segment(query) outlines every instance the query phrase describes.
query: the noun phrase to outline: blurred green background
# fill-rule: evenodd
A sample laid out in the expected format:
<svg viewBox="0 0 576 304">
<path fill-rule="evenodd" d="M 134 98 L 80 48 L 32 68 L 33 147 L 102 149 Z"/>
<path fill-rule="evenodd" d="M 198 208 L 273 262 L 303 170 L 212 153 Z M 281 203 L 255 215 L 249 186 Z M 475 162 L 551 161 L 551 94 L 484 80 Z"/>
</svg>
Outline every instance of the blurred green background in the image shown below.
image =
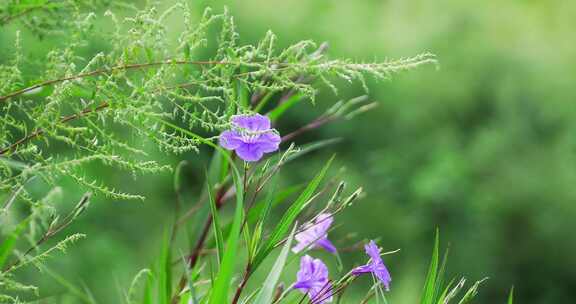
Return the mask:
<svg viewBox="0 0 576 304">
<path fill-rule="evenodd" d="M 424 51 L 435 53 L 440 61 L 439 69 L 427 67 L 399 75 L 386 82 L 370 81 L 370 98 L 381 103 L 378 108 L 351 121 L 333 124 L 300 138 L 300 142 L 336 137 L 344 138 L 343 142 L 322 153 L 316 153 L 290 165 L 283 173 L 287 183 L 298 183 L 309 178 L 334 151 L 350 185 L 363 186 L 367 195 L 362 201 L 336 219 L 341 225 L 332 238 L 337 239 L 356 231 L 359 237 L 379 238 L 385 250 L 402 249 L 400 253 L 385 257 L 393 278 L 390 303 L 416 303 L 420 292 L 430 255 L 435 227 L 440 228 L 442 245 L 450 247 L 448 270 L 450 277 L 464 275 L 471 281 L 489 277 L 481 289 L 477 303 L 503 303 L 510 287 L 515 286 L 517 303 L 573 303 L 576 296 L 576 158 L 575 107 L 576 61 L 576 2 L 563 0 L 534 1 L 380 0 L 335 1 L 325 0 L 245 0 L 233 2 L 217 1 L 192 2 L 199 10 L 207 4 L 218 10 L 227 4 L 235 17 L 242 43 L 254 43 L 270 29 L 279 36 L 279 44 L 285 46 L 303 39 L 330 42 L 329 56 L 369 61 L 415 55 Z M 157 254 L 162 234 L 171 222 L 174 199 L 171 174 L 127 179 L 103 168 L 95 168 L 92 173 L 127 191 L 141 192 L 148 197 L 144 203 L 118 202 L 97 198 L 86 215 L 68 230 L 87 233 L 88 238 L 69 251 L 67 258 L 52 260 L 51 267 L 73 282 L 88 286 L 101 303 L 115 303 L 136 272 L 149 264 Z M 286 132 L 313 119 L 335 101 L 364 94 L 360 86 L 342 84 L 339 97 L 323 88 L 316 106 L 307 104 L 292 111 L 279 126 L 280 132 Z M 28 35 L 23 43 L 46 46 L 28 51 L 40 56 L 59 44 L 48 37 L 40 42 Z M 173 165 L 184 157 L 201 169 L 207 155 L 189 154 L 182 156 L 157 155 Z M 190 199 L 201 184 L 202 170 L 189 172 Z M 17 25 L 0 30 L 1 44 L 9 44 Z M 362 255 L 343 254 L 345 261 L 358 263 Z M 66 191 L 74 191 L 74 185 L 64 185 Z M 94 41 L 93 50 L 98 50 L 100 41 Z M 0 58 L 5 61 L 11 54 L 4 53 Z M 63 288 L 53 287 L 55 295 Z"/>
</svg>

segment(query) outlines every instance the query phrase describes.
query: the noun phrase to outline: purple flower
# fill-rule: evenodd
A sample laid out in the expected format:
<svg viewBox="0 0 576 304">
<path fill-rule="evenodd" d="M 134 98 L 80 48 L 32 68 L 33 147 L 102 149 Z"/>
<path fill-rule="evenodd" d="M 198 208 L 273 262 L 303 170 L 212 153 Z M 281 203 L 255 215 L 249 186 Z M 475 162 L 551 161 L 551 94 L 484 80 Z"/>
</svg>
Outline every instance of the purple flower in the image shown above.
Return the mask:
<svg viewBox="0 0 576 304">
<path fill-rule="evenodd" d="M 332 302 L 332 286 L 328 278 L 328 267 L 319 259 L 315 259 L 307 255 L 306 255 L 301 258 L 300 269 L 297 274 L 297 280 L 293 286 L 293 288 L 298 289 L 303 293 L 308 295 L 312 303 L 318 304 Z"/>
<path fill-rule="evenodd" d="M 333 221 L 333 219 L 331 215 L 327 213 L 323 213 L 318 215 L 314 221 L 314 224 L 310 223 L 305 226 L 303 231 L 296 234 L 295 238 L 299 243 L 291 249 L 294 253 L 298 253 L 312 245 L 312 247 L 323 248 L 331 253 L 336 253 L 336 249 L 334 245 L 328 240 L 327 233 Z"/>
<path fill-rule="evenodd" d="M 365 250 L 366 254 L 370 257 L 370 261 L 366 265 L 360 266 L 352 270 L 352 274 L 357 276 L 363 274 L 368 273 L 372 273 L 385 287 L 387 292 L 389 290 L 391 277 L 388 271 L 381 258 L 380 253 L 380 249 L 372 239 L 368 244 L 365 245 Z"/>
<path fill-rule="evenodd" d="M 234 150 L 241 159 L 250 162 L 254 162 L 260 160 L 264 153 L 269 153 L 278 150 L 281 139 L 275 129 L 271 129 L 271 124 L 268 117 L 258 114 L 252 115 L 236 115 L 231 117 L 232 129 L 225 131 L 220 134 L 220 139 L 219 144 L 224 148 L 230 150 Z"/>
</svg>

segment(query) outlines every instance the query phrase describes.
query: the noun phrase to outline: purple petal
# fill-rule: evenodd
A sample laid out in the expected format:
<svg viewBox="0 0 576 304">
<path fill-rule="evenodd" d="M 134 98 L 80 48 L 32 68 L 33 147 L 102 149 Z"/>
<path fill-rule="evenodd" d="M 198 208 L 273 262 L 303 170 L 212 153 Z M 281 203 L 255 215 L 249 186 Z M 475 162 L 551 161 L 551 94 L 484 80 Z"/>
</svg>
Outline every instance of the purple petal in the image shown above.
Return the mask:
<svg viewBox="0 0 576 304">
<path fill-rule="evenodd" d="M 310 289 L 312 287 L 310 283 L 307 281 L 297 281 L 293 286 L 293 288 L 302 290 L 306 291 Z"/>
<path fill-rule="evenodd" d="M 295 239 L 299 242 L 296 246 L 292 248 L 293 252 L 297 253 L 305 249 L 313 243 L 313 247 L 319 247 L 323 248 L 329 252 L 334 253 L 337 251 L 335 247 L 327 238 L 327 232 L 333 221 L 332 215 L 325 213 L 317 216 L 313 224 L 309 223 L 304 226 L 304 230 L 301 232 L 296 234 Z"/>
<path fill-rule="evenodd" d="M 269 118 L 260 114 L 256 114 L 252 115 L 236 115 L 231 118 L 232 123 L 241 128 L 245 129 L 249 131 L 261 131 L 270 129 L 271 126 Z"/>
<path fill-rule="evenodd" d="M 277 150 L 278 150 L 281 140 L 281 138 L 277 133 L 273 132 L 265 132 L 267 133 L 260 134 L 259 137 L 255 143 L 262 152 L 267 153 L 273 152 Z"/>
<path fill-rule="evenodd" d="M 315 221 L 316 224 L 314 225 L 317 230 L 323 232 L 322 234 L 326 233 L 329 229 L 333 222 L 333 218 L 331 214 L 325 213 L 318 215 Z"/>
<path fill-rule="evenodd" d="M 351 273 L 356 276 L 367 273 L 371 273 L 373 268 L 372 267 L 371 265 L 364 265 L 357 267 L 353 269 Z"/>
<path fill-rule="evenodd" d="M 314 287 L 310 289 L 308 294 L 311 301 L 312 302 L 316 304 L 317 302 L 318 304 L 332 302 L 333 298 L 333 285 L 328 282 L 324 283 L 326 284 L 320 285 L 314 286 Z"/>
<path fill-rule="evenodd" d="M 384 264 L 380 264 L 375 270 L 374 273 L 376 277 L 380 280 L 385 287 L 388 292 L 390 288 L 391 277 L 387 269 Z"/>
<path fill-rule="evenodd" d="M 300 265 L 300 269 L 297 274 L 297 282 L 307 282 L 310 286 L 309 282 L 313 277 L 314 269 L 315 271 L 314 259 L 308 255 L 306 255 L 301 258 Z"/>
<path fill-rule="evenodd" d="M 309 293 L 311 294 L 314 290 L 324 286 L 329 283 L 328 276 L 328 269 L 326 265 L 319 259 L 315 259 L 309 256 L 310 255 L 306 255 L 301 258 L 300 264 L 300 268 L 297 274 L 297 280 L 294 285 L 294 288 L 301 290 L 304 293 Z"/>
<path fill-rule="evenodd" d="M 373 263 L 377 263 L 380 262 L 381 264 L 380 249 L 372 239 L 368 244 L 365 245 L 365 250 L 366 254 L 370 256 L 372 260 Z"/>
<path fill-rule="evenodd" d="M 298 253 L 304 250 L 309 245 L 305 242 L 299 242 L 299 243 L 295 245 L 292 249 L 292 252 L 297 253 Z"/>
<path fill-rule="evenodd" d="M 235 150 L 238 156 L 245 161 L 250 162 L 255 162 L 261 159 L 263 155 L 263 153 L 256 145 L 247 143 L 243 143 Z"/>
<path fill-rule="evenodd" d="M 323 248 L 329 252 L 332 253 L 336 253 L 337 251 L 337 249 L 336 248 L 328 238 L 325 238 L 318 240 L 316 244 L 317 245 Z"/>
<path fill-rule="evenodd" d="M 303 231 L 296 234 L 295 238 L 298 242 L 298 244 L 291 250 L 296 253 L 297 253 L 305 249 L 311 249 L 306 247 L 308 247 L 317 240 L 319 239 L 319 237 L 312 228 L 308 227 L 303 230 Z"/>
<path fill-rule="evenodd" d="M 222 132 L 219 138 L 219 144 L 224 148 L 229 150 L 233 150 L 236 149 L 242 145 L 243 143 L 241 135 L 237 132 L 228 130 L 230 131 L 226 131 Z"/>
</svg>

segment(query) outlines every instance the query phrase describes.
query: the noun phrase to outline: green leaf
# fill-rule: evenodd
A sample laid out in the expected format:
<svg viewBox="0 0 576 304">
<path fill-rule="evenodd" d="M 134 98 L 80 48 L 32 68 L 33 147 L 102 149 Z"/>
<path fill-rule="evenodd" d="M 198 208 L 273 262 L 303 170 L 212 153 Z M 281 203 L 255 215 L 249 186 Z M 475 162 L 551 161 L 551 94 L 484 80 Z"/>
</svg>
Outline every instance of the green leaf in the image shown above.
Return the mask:
<svg viewBox="0 0 576 304">
<path fill-rule="evenodd" d="M 172 284 L 171 280 L 172 276 L 172 272 L 170 244 L 170 238 L 167 232 L 162 243 L 161 254 L 158 260 L 158 267 L 157 265 L 158 273 L 157 287 L 158 293 L 158 299 L 157 303 L 162 304 L 166 304 L 170 303 L 172 288 Z"/>
<path fill-rule="evenodd" d="M 257 254 L 253 263 L 253 269 L 256 269 L 259 265 L 270 252 L 278 242 L 280 242 L 286 235 L 290 226 L 292 225 L 298 216 L 303 210 L 306 207 L 314 193 L 320 184 L 334 158 L 333 156 L 322 169 L 307 186 L 296 200 L 284 214 L 280 221 L 271 234 L 267 242 Z"/>
<path fill-rule="evenodd" d="M 281 252 L 268 275 L 258 296 L 253 303 L 256 304 L 268 304 L 273 302 L 273 298 L 275 289 L 284 267 L 290 250 L 295 231 L 296 231 L 296 225 L 295 225 L 286 242 Z"/>
<path fill-rule="evenodd" d="M 460 291 L 463 287 L 466 281 L 463 277 L 458 282 L 454 287 L 452 287 L 453 283 L 453 280 L 447 285 L 443 292 L 438 299 L 437 303 L 439 304 L 443 304 L 448 303 L 454 298 L 455 298 Z"/>
<path fill-rule="evenodd" d="M 153 275 L 149 275 L 147 278 L 144 289 L 143 296 L 143 303 L 146 304 L 152 304 L 154 303 L 153 298 L 153 291 L 154 281 L 155 279 Z"/>
<path fill-rule="evenodd" d="M 451 286 L 452 288 L 453 282 L 455 280 L 451 280 L 443 290 L 438 299 L 436 302 L 438 304 L 443 304 L 445 301 L 450 291 Z"/>
<path fill-rule="evenodd" d="M 260 101 L 254 109 L 255 112 L 260 112 L 264 107 L 272 98 L 275 94 L 274 92 L 267 92 L 260 100 Z"/>
<path fill-rule="evenodd" d="M 220 269 L 214 281 L 214 285 L 211 291 L 211 295 L 209 301 L 210 304 L 216 304 L 227 303 L 228 299 L 227 299 L 233 272 L 237 259 L 237 252 L 243 218 L 243 205 L 244 191 L 242 181 L 237 170 L 233 170 L 233 176 L 234 184 L 236 188 L 236 206 L 233 223 L 226 245 L 226 249 L 222 260 Z"/>
<path fill-rule="evenodd" d="M 269 113 L 269 117 L 272 121 L 276 121 L 279 118 L 289 109 L 298 103 L 303 100 L 302 95 L 303 94 L 297 93 L 285 100 L 273 110 Z"/>
<path fill-rule="evenodd" d="M 17 240 L 27 226 L 27 225 L 31 218 L 27 218 L 19 223 L 16 227 L 8 236 L 5 240 L 3 240 L 0 246 L 0 270 L 2 268 L 13 250 Z"/>
<path fill-rule="evenodd" d="M 257 223 L 254 230 L 253 238 L 251 242 L 251 246 L 249 247 L 250 257 L 254 257 L 260 244 L 264 224 L 266 220 L 274 202 L 275 195 L 275 191 L 277 184 L 277 179 L 278 178 L 274 177 L 271 188 L 269 190 L 264 203 L 256 206 L 264 206 L 257 212 L 249 212 L 248 217 L 248 223 L 250 223 L 250 215 L 253 214 L 255 218 L 253 221 L 257 219 Z M 252 207 L 250 211 L 255 211 Z"/>
<path fill-rule="evenodd" d="M 212 226 L 216 243 L 217 250 L 218 254 L 218 262 L 220 263 L 223 257 L 224 245 L 223 237 L 219 219 L 218 210 L 216 203 L 212 194 L 212 188 L 209 182 L 207 184 L 207 192 L 209 200 L 209 203 L 212 215 Z"/>
<path fill-rule="evenodd" d="M 439 256 L 439 232 L 437 229 L 436 232 L 434 246 L 432 253 L 432 256 L 427 276 L 426 276 L 424 288 L 423 293 L 421 300 L 421 304 L 431 304 L 434 302 L 435 294 L 435 289 L 438 270 Z"/>
<path fill-rule="evenodd" d="M 458 304 L 464 304 L 468 303 L 477 295 L 478 291 L 479 285 L 486 280 L 486 278 L 479 281 L 476 281 L 473 286 L 469 289 L 467 291 L 461 300 Z"/>
<path fill-rule="evenodd" d="M 252 225 L 258 221 L 264 220 L 268 213 L 270 209 L 275 207 L 282 202 L 302 188 L 303 188 L 303 184 L 296 185 L 290 186 L 276 193 L 275 191 L 269 191 L 267 197 L 263 200 L 256 203 L 248 212 L 247 218 L 247 222 Z"/>
<path fill-rule="evenodd" d="M 444 283 L 444 279 L 447 261 L 448 256 L 449 252 L 449 249 L 447 248 L 443 256 L 442 261 L 440 265 L 441 265 L 437 274 L 436 278 L 433 303 L 434 302 L 438 302 L 437 299 L 441 296 L 440 293 L 442 290 Z"/>
<path fill-rule="evenodd" d="M 507 304 L 513 304 L 514 288 L 514 286 L 512 286 L 510 290 L 509 296 L 508 299 Z"/>
</svg>

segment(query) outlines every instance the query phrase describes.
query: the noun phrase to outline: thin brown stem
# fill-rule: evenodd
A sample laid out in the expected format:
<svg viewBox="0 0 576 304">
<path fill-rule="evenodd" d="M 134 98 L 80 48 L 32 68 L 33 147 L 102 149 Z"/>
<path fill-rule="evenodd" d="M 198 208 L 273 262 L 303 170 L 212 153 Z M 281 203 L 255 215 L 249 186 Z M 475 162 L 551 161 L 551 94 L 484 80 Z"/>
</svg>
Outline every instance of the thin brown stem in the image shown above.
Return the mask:
<svg viewBox="0 0 576 304">
<path fill-rule="evenodd" d="M 80 201 L 76 206 L 59 224 L 55 221 L 50 225 L 46 231 L 39 240 L 34 243 L 31 247 L 26 250 L 22 256 L 22 258 L 27 256 L 47 241 L 56 235 L 71 224 L 74 219 L 78 214 L 77 212 L 81 209 L 85 208 L 89 201 L 91 195 L 89 192 L 84 194 Z M 2 272 L 6 273 L 20 266 L 22 262 L 21 258 L 20 260 L 17 260 L 6 266 Z"/>
<path fill-rule="evenodd" d="M 59 123 L 67 123 L 77 119 L 103 110 L 109 107 L 109 104 L 106 102 L 104 102 L 95 108 L 87 108 L 78 113 L 67 116 L 62 117 L 59 121 Z M 0 155 L 3 155 L 11 151 L 14 151 L 15 149 L 31 140 L 44 134 L 45 131 L 42 129 L 36 129 L 36 130 L 7 147 L 0 150 Z"/>
<path fill-rule="evenodd" d="M 237 304 L 239 300 L 240 296 L 248 281 L 251 275 L 251 263 L 248 263 L 245 270 L 242 280 L 240 284 L 236 290 L 234 297 L 231 303 L 233 304 Z"/>
<path fill-rule="evenodd" d="M 154 67 L 164 65 L 184 65 L 188 64 L 193 65 L 203 65 L 234 64 L 233 62 L 215 61 L 193 61 L 171 60 L 146 63 L 141 63 L 124 65 L 120 65 L 105 69 L 101 69 L 66 77 L 44 81 L 26 88 L 21 89 L 0 97 L 0 102 L 5 102 L 10 98 L 17 96 L 36 89 L 47 86 L 66 81 L 89 77 L 104 74 L 111 73 L 115 71 L 123 70 L 140 69 Z"/>
<path fill-rule="evenodd" d="M 331 122 L 337 119 L 337 116 L 331 115 L 327 116 L 321 116 L 308 124 L 282 137 L 282 142 L 287 142 L 300 135 L 308 131 L 319 128 L 320 127 L 327 123 Z"/>
</svg>

